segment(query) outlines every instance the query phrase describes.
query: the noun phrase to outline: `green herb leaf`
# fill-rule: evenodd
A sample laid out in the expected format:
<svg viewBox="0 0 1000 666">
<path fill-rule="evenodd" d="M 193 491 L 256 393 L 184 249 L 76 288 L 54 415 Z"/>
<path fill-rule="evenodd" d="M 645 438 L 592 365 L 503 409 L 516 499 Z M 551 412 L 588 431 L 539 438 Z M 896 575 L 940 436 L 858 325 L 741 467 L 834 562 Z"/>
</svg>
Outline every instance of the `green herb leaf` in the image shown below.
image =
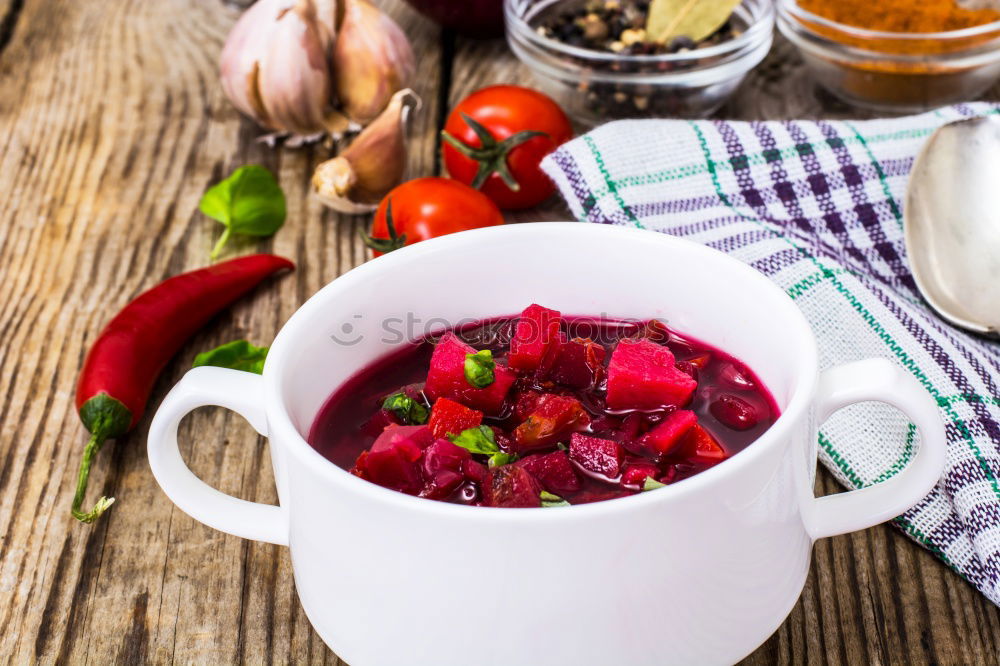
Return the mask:
<svg viewBox="0 0 1000 666">
<path fill-rule="evenodd" d="M 489 459 L 488 464 L 489 468 L 493 468 L 514 462 L 518 459 L 518 455 L 513 453 L 498 452 L 493 454 Z"/>
<path fill-rule="evenodd" d="M 422 425 L 427 423 L 429 415 L 427 408 L 419 402 L 408 396 L 404 393 L 398 392 L 387 397 L 382 404 L 382 408 L 391 412 L 405 424 L 410 425 Z"/>
<path fill-rule="evenodd" d="M 286 203 L 284 194 L 271 172 L 262 166 L 248 165 L 236 169 L 229 177 L 213 186 L 203 196 L 198 207 L 205 215 L 223 224 L 225 229 L 212 251 L 210 259 L 215 260 L 232 234 L 262 237 L 273 235 L 284 223 L 286 216 Z"/>
<path fill-rule="evenodd" d="M 662 43 L 681 36 L 687 37 L 696 42 L 702 41 L 717 31 L 730 17 L 742 0 L 652 0 L 649 7 L 646 26 L 646 34 L 649 39 Z"/>
<path fill-rule="evenodd" d="M 450 435 L 449 438 L 453 443 L 475 454 L 479 454 L 492 455 L 501 451 L 496 443 L 493 431 L 489 426 L 481 425 L 476 427 L 467 429 L 456 435 Z"/>
<path fill-rule="evenodd" d="M 646 477 L 642 490 L 647 491 L 665 487 L 667 485 L 657 481 L 651 477 Z"/>
<path fill-rule="evenodd" d="M 246 340 L 237 340 L 222 345 L 214 349 L 200 353 L 195 357 L 192 367 L 209 366 L 221 367 L 259 374 L 262 372 L 269 347 L 258 347 L 253 345 Z"/>
<path fill-rule="evenodd" d="M 495 380 L 495 376 L 494 372 L 495 364 L 490 350 L 484 350 L 474 353 L 466 354 L 464 365 L 464 375 L 467 382 L 472 386 L 476 388 L 484 388 L 492 384 Z"/>
<path fill-rule="evenodd" d="M 541 504 L 543 508 L 566 506 L 570 506 L 570 503 L 566 501 L 557 495 L 543 490 L 540 495 Z"/>
</svg>

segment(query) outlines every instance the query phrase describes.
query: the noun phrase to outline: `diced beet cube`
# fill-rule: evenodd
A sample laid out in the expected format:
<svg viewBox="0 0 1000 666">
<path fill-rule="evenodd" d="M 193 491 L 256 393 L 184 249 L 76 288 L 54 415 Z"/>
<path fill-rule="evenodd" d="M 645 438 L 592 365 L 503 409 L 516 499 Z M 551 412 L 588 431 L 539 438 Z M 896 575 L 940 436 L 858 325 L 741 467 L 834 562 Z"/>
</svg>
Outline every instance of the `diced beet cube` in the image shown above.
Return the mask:
<svg viewBox="0 0 1000 666">
<path fill-rule="evenodd" d="M 536 480 L 524 469 L 515 465 L 502 465 L 489 471 L 488 477 L 482 487 L 484 505 L 494 507 L 541 507 L 540 495 L 541 488 Z"/>
<path fill-rule="evenodd" d="M 543 396 L 540 392 L 532 390 L 521 392 L 516 394 L 513 403 L 512 416 L 518 421 L 523 421 L 536 409 L 539 399 Z"/>
<path fill-rule="evenodd" d="M 515 446 L 519 450 L 545 447 L 556 443 L 570 433 L 586 427 L 590 421 L 580 402 L 574 398 L 545 393 L 539 399 L 533 412 L 513 432 Z"/>
<path fill-rule="evenodd" d="M 590 432 L 597 434 L 602 434 L 611 433 L 622 427 L 622 420 L 616 417 L 606 415 L 602 415 L 592 420 L 590 427 Z"/>
<path fill-rule="evenodd" d="M 726 459 L 728 455 L 716 439 L 705 429 L 699 425 L 694 425 L 685 439 L 684 452 L 688 460 L 693 463 L 714 464 Z"/>
<path fill-rule="evenodd" d="M 661 473 L 659 467 L 652 463 L 643 461 L 627 463 L 622 474 L 622 483 L 626 485 L 642 487 L 647 478 L 652 478 L 655 480 Z"/>
<path fill-rule="evenodd" d="M 367 473 L 366 464 L 368 453 L 369 452 L 366 450 L 361 452 L 361 453 L 356 460 L 354 466 L 348 471 L 353 475 L 363 478 L 367 478 Z"/>
<path fill-rule="evenodd" d="M 480 410 L 492 415 L 500 411 L 508 391 L 516 378 L 515 373 L 500 363 L 496 364 L 494 370 L 494 382 L 483 388 L 476 388 L 469 384 L 465 376 L 465 355 L 477 352 L 474 348 L 463 342 L 453 333 L 449 332 L 443 336 L 434 349 L 425 387 L 425 393 L 432 401 L 443 397 L 452 399 L 469 407 Z"/>
<path fill-rule="evenodd" d="M 624 452 L 622 448 L 618 442 L 575 433 L 570 437 L 569 457 L 583 468 L 589 471 L 603 475 L 611 479 L 617 478 L 619 474 Z"/>
<path fill-rule="evenodd" d="M 691 410 L 676 410 L 668 415 L 661 423 L 644 435 L 640 441 L 645 446 L 658 455 L 666 455 L 672 452 L 681 442 L 683 437 L 697 422 L 697 415 Z"/>
<path fill-rule="evenodd" d="M 463 461 L 462 471 L 465 478 L 470 481 L 480 484 L 485 482 L 488 472 L 486 466 L 471 459 Z"/>
<path fill-rule="evenodd" d="M 557 356 L 548 376 L 557 383 L 574 388 L 582 389 L 591 387 L 600 381 L 603 370 L 603 364 L 606 354 L 605 348 L 589 339 L 575 338 L 559 344 Z"/>
<path fill-rule="evenodd" d="M 389 425 L 371 446 L 370 453 L 377 453 L 390 450 L 399 450 L 406 460 L 412 462 L 419 459 L 423 450 L 435 440 L 427 426 L 409 426 Z"/>
<path fill-rule="evenodd" d="M 361 430 L 362 434 L 378 437 L 389 425 L 398 425 L 399 423 L 394 414 L 384 409 L 379 409 L 371 418 L 362 425 Z"/>
<path fill-rule="evenodd" d="M 568 342 L 568 338 L 564 332 L 558 331 L 555 339 L 548 347 L 544 355 L 535 372 L 535 376 L 539 378 L 545 378 L 549 376 L 558 358 L 562 346 Z"/>
<path fill-rule="evenodd" d="M 411 494 L 417 493 L 423 485 L 423 481 L 418 466 L 416 462 L 407 458 L 404 446 L 397 446 L 377 451 L 370 450 L 364 461 L 365 478 L 384 487 Z"/>
<path fill-rule="evenodd" d="M 643 429 L 648 425 L 646 419 L 643 414 L 633 412 L 628 414 L 622 419 L 621 428 L 622 436 L 628 440 L 635 440 Z"/>
<path fill-rule="evenodd" d="M 510 452 L 514 451 L 514 444 L 511 438 L 500 428 L 496 426 L 491 426 L 494 434 L 494 439 L 497 445 L 502 452 Z"/>
<path fill-rule="evenodd" d="M 522 311 L 516 326 L 514 337 L 511 341 L 509 359 L 511 368 L 523 372 L 532 372 L 538 369 L 551 345 L 557 341 L 561 319 L 559 312 L 534 304 Z"/>
<path fill-rule="evenodd" d="M 469 428 L 475 427 L 481 424 L 483 416 L 482 411 L 474 410 L 447 398 L 439 398 L 433 405 L 428 425 L 432 434 L 435 438 L 443 438 L 449 435 L 456 435 Z"/>
<path fill-rule="evenodd" d="M 429 479 L 442 470 L 446 470 L 458 473 L 462 476 L 464 462 L 472 457 L 470 452 L 445 439 L 438 439 L 426 449 L 423 456 L 422 467 L 425 477 Z"/>
<path fill-rule="evenodd" d="M 545 490 L 558 495 L 578 491 L 581 485 L 577 473 L 564 450 L 547 454 L 535 454 L 519 460 L 514 464 L 527 470 L 542 486 Z"/>
<path fill-rule="evenodd" d="M 670 350 L 647 340 L 634 340 L 624 339 L 619 342 L 612 355 L 608 369 L 607 392 L 607 404 L 611 409 L 620 410 L 634 409 L 645 410 L 659 409 L 668 406 L 682 406 L 688 402 L 697 385 L 694 379 L 676 367 L 674 357 Z"/>
<path fill-rule="evenodd" d="M 464 481 L 463 475 L 457 472 L 449 470 L 441 470 L 429 478 L 425 478 L 424 488 L 420 491 L 420 496 L 429 499 L 445 499 L 455 491 Z"/>
</svg>

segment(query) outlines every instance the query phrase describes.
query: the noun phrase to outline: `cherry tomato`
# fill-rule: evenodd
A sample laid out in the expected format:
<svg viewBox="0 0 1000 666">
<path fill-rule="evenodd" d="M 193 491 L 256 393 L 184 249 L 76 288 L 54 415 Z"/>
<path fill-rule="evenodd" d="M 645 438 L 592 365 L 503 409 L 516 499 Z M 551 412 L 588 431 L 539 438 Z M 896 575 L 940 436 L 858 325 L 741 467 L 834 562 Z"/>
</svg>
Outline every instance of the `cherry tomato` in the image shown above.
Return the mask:
<svg viewBox="0 0 1000 666">
<path fill-rule="evenodd" d="M 460 231 L 503 224 L 504 220 L 500 210 L 487 196 L 455 180 L 445 178 L 427 177 L 408 181 L 394 188 L 381 202 L 374 217 L 370 236 L 365 241 L 377 256 L 406 245 Z"/>
<path fill-rule="evenodd" d="M 559 146 L 572 138 L 572 129 L 569 119 L 554 101 L 542 93 L 521 86 L 500 85 L 484 88 L 465 98 L 450 113 L 442 133 L 444 162 L 451 177 L 480 190 L 504 209 L 520 209 L 535 206 L 551 196 L 555 188 L 553 182 L 538 168 L 541 160 Z"/>
</svg>

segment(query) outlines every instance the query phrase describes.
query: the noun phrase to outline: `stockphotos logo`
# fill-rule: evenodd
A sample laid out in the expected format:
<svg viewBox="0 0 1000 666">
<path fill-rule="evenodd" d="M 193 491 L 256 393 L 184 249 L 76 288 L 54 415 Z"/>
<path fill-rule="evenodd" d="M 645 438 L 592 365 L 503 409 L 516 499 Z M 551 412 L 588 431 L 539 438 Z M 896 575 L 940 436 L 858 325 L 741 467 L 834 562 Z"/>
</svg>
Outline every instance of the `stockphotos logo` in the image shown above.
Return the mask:
<svg viewBox="0 0 1000 666">
<path fill-rule="evenodd" d="M 463 337 L 471 344 L 489 344 L 509 341 L 514 332 L 513 322 L 517 321 L 519 337 L 536 340 L 540 339 L 546 344 L 561 335 L 560 328 L 548 326 L 543 320 L 531 317 L 502 317 L 491 320 L 468 318 L 453 320 L 437 317 L 424 319 L 409 311 L 406 315 L 383 318 L 374 329 L 363 324 L 368 317 L 362 313 L 356 313 L 338 325 L 329 336 L 332 341 L 341 346 L 352 347 L 363 341 L 368 334 L 377 334 L 381 345 L 395 345 L 436 336 L 447 330 L 466 331 Z M 665 321 L 657 319 L 645 320 L 617 318 L 605 313 L 591 317 L 570 317 L 571 336 L 581 338 L 587 338 L 602 344 L 610 344 L 623 338 L 667 336 Z"/>
</svg>

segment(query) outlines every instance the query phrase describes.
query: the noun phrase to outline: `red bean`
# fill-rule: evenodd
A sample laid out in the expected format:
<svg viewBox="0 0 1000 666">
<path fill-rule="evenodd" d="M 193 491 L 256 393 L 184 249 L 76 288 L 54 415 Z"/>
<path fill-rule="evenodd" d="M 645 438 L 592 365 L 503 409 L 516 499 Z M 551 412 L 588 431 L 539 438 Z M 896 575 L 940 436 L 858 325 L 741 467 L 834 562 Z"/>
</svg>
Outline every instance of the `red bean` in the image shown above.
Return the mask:
<svg viewBox="0 0 1000 666">
<path fill-rule="evenodd" d="M 710 412 L 718 421 L 735 430 L 748 430 L 757 425 L 759 418 L 757 411 L 749 402 L 735 395 L 724 393 L 718 396 L 710 405 Z"/>
</svg>

